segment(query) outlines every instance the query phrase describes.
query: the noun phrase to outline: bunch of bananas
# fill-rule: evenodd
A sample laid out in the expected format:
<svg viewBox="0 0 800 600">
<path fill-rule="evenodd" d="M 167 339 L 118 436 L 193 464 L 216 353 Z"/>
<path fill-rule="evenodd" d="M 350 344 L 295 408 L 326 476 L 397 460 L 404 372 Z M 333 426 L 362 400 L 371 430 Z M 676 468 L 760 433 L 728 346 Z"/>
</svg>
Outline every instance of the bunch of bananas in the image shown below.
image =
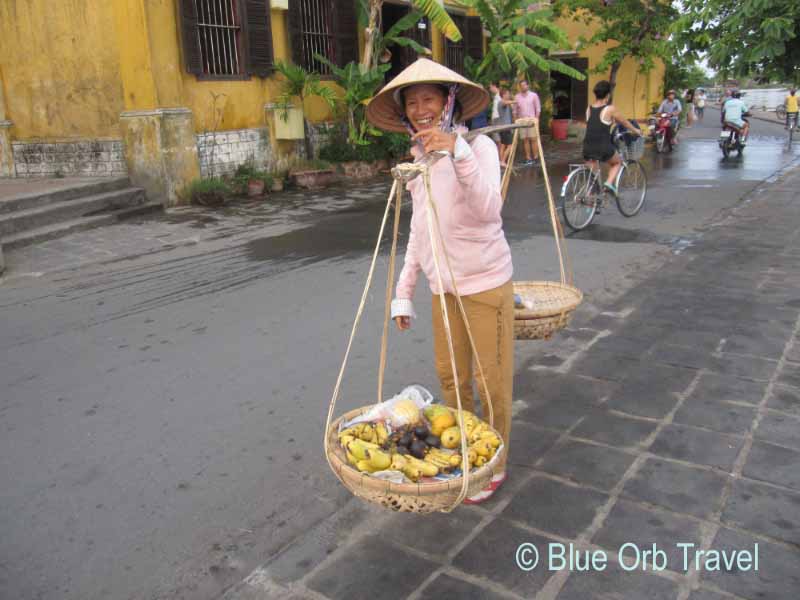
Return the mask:
<svg viewBox="0 0 800 600">
<path fill-rule="evenodd" d="M 374 444 L 379 446 L 383 446 L 387 443 L 389 436 L 388 430 L 385 424 L 381 422 L 375 423 L 370 423 L 364 422 L 352 426 L 340 432 L 338 436 L 340 444 L 344 447 L 352 440 L 357 439 Z"/>
<path fill-rule="evenodd" d="M 425 409 L 425 418 L 441 426 L 449 425 L 442 434 L 442 446 L 453 451 L 444 450 L 436 445 L 425 445 L 424 451 L 416 455 L 400 443 L 398 439 L 412 435 L 404 428 L 398 429 L 391 437 L 386 425 L 381 422 L 356 424 L 340 432 L 338 437 L 350 464 L 363 473 L 373 473 L 385 470 L 401 471 L 411 482 L 417 482 L 423 477 L 433 477 L 440 473 L 445 473 L 461 467 L 463 456 L 454 450 L 461 444 L 461 427 L 452 424 L 457 420 L 457 412 L 440 405 Z M 481 467 L 493 458 L 501 443 L 499 436 L 484 422 L 468 411 L 464 411 L 464 428 L 469 446 L 467 457 L 470 467 Z"/>
</svg>

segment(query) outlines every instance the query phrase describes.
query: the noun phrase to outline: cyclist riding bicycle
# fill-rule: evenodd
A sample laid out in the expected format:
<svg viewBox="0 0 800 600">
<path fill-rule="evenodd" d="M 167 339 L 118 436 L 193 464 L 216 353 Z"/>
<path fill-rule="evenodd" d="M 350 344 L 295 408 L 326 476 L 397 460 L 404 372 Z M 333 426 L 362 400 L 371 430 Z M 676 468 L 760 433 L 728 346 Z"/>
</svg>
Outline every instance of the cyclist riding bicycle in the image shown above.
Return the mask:
<svg viewBox="0 0 800 600">
<path fill-rule="evenodd" d="M 797 127 L 798 123 L 797 119 L 798 115 L 798 97 L 796 94 L 796 88 L 790 88 L 790 93 L 786 97 L 784 103 L 786 110 L 786 120 L 785 129 L 789 129 L 789 124 L 793 118 L 795 127 Z"/>
<path fill-rule="evenodd" d="M 614 105 L 610 104 L 611 83 L 604 80 L 597 83 L 592 90 L 596 98 L 594 103 L 588 107 L 586 112 L 587 122 L 586 132 L 583 145 L 583 157 L 593 170 L 598 161 L 605 162 L 609 167 L 609 172 L 604 188 L 616 196 L 618 191 L 614 182 L 621 167 L 622 161 L 613 142 L 611 129 L 615 124 L 619 124 L 636 136 L 641 136 L 641 131 L 625 118 Z"/>
<path fill-rule="evenodd" d="M 743 146 L 746 142 L 749 131 L 749 123 L 744 117 L 748 115 L 748 107 L 741 98 L 742 93 L 738 90 L 733 90 L 731 98 L 724 103 L 723 108 L 723 127 L 727 127 L 735 129 L 741 136 L 740 141 Z"/>
</svg>

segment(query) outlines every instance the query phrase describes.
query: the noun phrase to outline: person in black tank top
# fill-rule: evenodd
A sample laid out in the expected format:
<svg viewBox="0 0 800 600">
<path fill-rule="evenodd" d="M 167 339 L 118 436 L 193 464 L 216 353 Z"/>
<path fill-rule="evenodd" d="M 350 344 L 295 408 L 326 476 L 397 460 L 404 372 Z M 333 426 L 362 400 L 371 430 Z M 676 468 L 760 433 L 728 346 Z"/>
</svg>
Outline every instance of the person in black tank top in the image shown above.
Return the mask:
<svg viewBox="0 0 800 600">
<path fill-rule="evenodd" d="M 636 136 L 640 136 L 642 132 L 621 115 L 614 105 L 609 104 L 611 89 L 609 81 L 602 80 L 595 85 L 593 91 L 596 98 L 595 102 L 587 108 L 587 124 L 583 147 L 583 156 L 592 168 L 596 168 L 596 161 L 606 162 L 609 167 L 608 177 L 604 187 L 616 196 L 617 192 L 615 181 L 621 166 L 621 160 L 612 139 L 611 127 L 616 124 L 624 127 Z"/>
</svg>

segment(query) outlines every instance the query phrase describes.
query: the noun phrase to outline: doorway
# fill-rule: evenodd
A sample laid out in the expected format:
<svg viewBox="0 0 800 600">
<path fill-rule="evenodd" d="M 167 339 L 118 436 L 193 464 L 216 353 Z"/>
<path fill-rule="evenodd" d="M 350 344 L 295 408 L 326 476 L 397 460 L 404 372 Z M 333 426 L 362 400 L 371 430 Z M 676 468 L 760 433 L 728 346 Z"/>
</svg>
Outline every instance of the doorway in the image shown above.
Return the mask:
<svg viewBox="0 0 800 600">
<path fill-rule="evenodd" d="M 551 90 L 553 101 L 553 119 L 570 119 L 580 121 L 585 121 L 585 115 L 588 104 L 588 58 L 572 57 L 561 59 L 565 64 L 583 73 L 587 78 L 582 81 L 576 80 L 564 74 L 555 72 L 551 72 Z"/>
<path fill-rule="evenodd" d="M 419 55 L 411 48 L 392 45 L 388 49 L 391 54 L 387 62 L 392 66 L 385 76 L 387 83 L 417 59 Z M 382 25 L 381 29 L 384 34 L 400 19 L 409 13 L 409 7 L 405 5 L 384 3 L 382 7 Z M 430 27 L 427 19 L 423 18 L 413 27 L 405 31 L 401 36 L 413 39 L 421 45 L 429 49 L 431 48 L 431 38 Z"/>
</svg>

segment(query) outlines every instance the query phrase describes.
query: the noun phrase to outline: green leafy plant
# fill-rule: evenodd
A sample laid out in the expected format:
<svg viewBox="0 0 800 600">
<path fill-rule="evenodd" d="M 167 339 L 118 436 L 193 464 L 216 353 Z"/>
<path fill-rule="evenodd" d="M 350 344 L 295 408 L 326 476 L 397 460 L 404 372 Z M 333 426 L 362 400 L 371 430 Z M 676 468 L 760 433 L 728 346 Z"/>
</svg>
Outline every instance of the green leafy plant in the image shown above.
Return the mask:
<svg viewBox="0 0 800 600">
<path fill-rule="evenodd" d="M 218 206 L 224 204 L 233 191 L 226 181 L 218 177 L 208 177 L 193 180 L 189 185 L 187 192 L 192 203 L 204 206 Z"/>
<path fill-rule="evenodd" d="M 608 4 L 590 0 L 556 0 L 554 7 L 561 15 L 567 15 L 584 23 L 592 34 L 579 40 L 580 47 L 607 45 L 603 57 L 593 70 L 599 73 L 608 72 L 608 80 L 614 87 L 622 60 L 629 58 L 639 63 L 639 72 L 649 72 L 655 65 L 656 58 L 667 59 L 670 51 L 669 32 L 678 15 L 677 9 L 672 2 L 657 0 L 616 0 Z"/>
<path fill-rule="evenodd" d="M 460 3 L 475 10 L 489 34 L 488 51 L 473 74 L 480 79 L 498 79 L 513 80 L 520 76 L 532 76 L 536 70 L 543 72 L 557 71 L 579 80 L 586 78 L 583 74 L 555 58 L 549 57 L 550 52 L 563 49 L 571 49 L 566 33 L 554 23 L 552 10 L 548 8 L 529 11 L 530 0 L 460 0 Z"/>
<path fill-rule="evenodd" d="M 749 76 L 755 74 L 762 80 L 800 83 L 800 4 L 795 0 L 686 0 L 682 2 L 683 12 L 672 30 L 680 46 L 698 55 L 702 52 L 707 58 L 709 66 L 719 71 L 723 78 Z"/>
<path fill-rule="evenodd" d="M 372 69 L 364 70 L 356 63 L 352 62 L 340 68 L 321 55 L 315 54 L 315 59 L 328 66 L 336 82 L 342 89 L 344 94 L 340 99 L 346 111 L 348 130 L 348 143 L 355 145 L 362 145 L 368 143 L 367 135 L 380 136 L 381 132 L 369 124 L 365 117 L 366 103 L 384 83 L 385 73 L 390 69 L 390 65 L 381 65 Z"/>
<path fill-rule="evenodd" d="M 275 70 L 283 76 L 283 89 L 277 100 L 279 105 L 284 106 L 283 115 L 279 114 L 279 118 L 288 119 L 286 109 L 291 103 L 294 98 L 299 98 L 300 104 L 303 111 L 305 155 L 311 159 L 313 153 L 309 133 L 310 125 L 305 116 L 304 105 L 306 99 L 314 96 L 322 98 L 333 111 L 335 107 L 336 99 L 335 91 L 321 83 L 319 74 L 307 71 L 301 66 L 281 61 L 275 61 Z"/>
<path fill-rule="evenodd" d="M 384 0 L 359 0 L 357 4 L 359 25 L 364 31 L 364 49 L 360 65 L 363 70 L 368 70 L 377 66 L 381 54 L 390 44 L 384 44 L 381 48 L 381 11 Z M 462 36 L 443 4 L 436 0 L 411 0 L 411 4 L 420 14 L 428 19 L 445 37 L 454 42 L 460 41 Z M 393 33 L 397 36 L 410 27 L 406 27 Z M 401 42 L 400 45 L 405 44 L 414 48 L 416 43 Z M 418 18 L 411 25 L 416 24 Z"/>
<path fill-rule="evenodd" d="M 254 165 L 253 161 L 248 161 L 239 165 L 231 178 L 232 188 L 239 194 L 246 194 L 250 181 L 263 181 L 265 188 L 269 189 L 272 185 L 274 179 L 271 173 L 265 170 L 259 169 Z"/>
<path fill-rule="evenodd" d="M 408 135 L 390 132 L 384 132 L 380 137 L 367 139 L 368 143 L 360 145 L 350 145 L 343 137 L 331 139 L 327 145 L 320 149 L 320 158 L 335 163 L 341 162 L 360 161 L 372 162 L 380 160 L 398 159 L 408 155 L 410 148 L 410 141 Z"/>
<path fill-rule="evenodd" d="M 289 170 L 290 173 L 294 172 L 311 171 L 328 170 L 332 168 L 332 165 L 329 161 L 321 159 L 305 159 L 299 158 L 292 161 L 291 162 Z"/>
</svg>

